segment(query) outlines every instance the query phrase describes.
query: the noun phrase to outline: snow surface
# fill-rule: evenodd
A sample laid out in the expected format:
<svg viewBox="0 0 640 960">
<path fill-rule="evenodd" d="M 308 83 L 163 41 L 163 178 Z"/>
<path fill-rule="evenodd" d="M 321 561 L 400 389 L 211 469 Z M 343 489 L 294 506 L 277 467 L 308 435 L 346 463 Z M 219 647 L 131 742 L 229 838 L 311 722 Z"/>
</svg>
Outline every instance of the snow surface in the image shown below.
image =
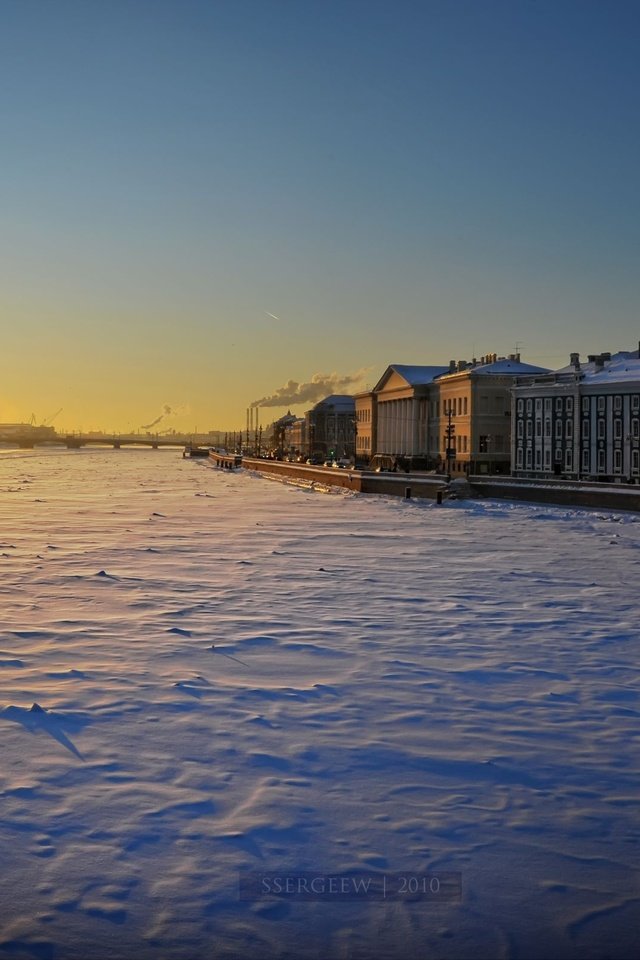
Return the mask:
<svg viewBox="0 0 640 960">
<path fill-rule="evenodd" d="M 640 955 L 638 856 L 638 592 L 640 525 L 633 516 L 488 501 L 444 505 L 310 489 L 216 468 L 170 451 L 84 451 L 0 453 L 1 723 L 3 761 L 0 777 L 0 957 L 15 958 L 265 958 L 488 958 L 629 958 Z M 421 875 L 446 870 L 462 873 L 461 902 L 239 900 L 238 877 L 243 871 Z"/>
</svg>

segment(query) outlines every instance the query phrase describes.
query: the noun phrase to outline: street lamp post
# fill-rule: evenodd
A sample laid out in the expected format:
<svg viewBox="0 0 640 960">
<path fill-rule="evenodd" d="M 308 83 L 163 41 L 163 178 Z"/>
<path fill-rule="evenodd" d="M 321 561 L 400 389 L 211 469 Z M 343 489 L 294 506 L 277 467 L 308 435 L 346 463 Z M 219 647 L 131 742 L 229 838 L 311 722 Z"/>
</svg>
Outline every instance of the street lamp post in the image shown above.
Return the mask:
<svg viewBox="0 0 640 960">
<path fill-rule="evenodd" d="M 446 445 L 445 452 L 448 478 L 450 479 L 451 475 L 451 462 L 455 454 L 455 449 L 453 445 L 455 434 L 455 425 L 452 421 L 452 417 L 454 416 L 451 403 L 448 405 L 447 426 L 445 431 Z"/>
</svg>

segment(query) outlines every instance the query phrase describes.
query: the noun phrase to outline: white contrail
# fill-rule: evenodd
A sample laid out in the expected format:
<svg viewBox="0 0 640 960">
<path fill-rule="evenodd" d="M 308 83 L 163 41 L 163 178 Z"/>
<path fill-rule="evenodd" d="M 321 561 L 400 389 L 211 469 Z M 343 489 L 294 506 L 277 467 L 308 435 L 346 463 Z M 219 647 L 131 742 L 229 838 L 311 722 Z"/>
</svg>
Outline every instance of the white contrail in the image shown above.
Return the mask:
<svg viewBox="0 0 640 960">
<path fill-rule="evenodd" d="M 280 322 L 281 318 L 267 311 L 265 311 L 265 315 L 275 320 Z"/>
</svg>

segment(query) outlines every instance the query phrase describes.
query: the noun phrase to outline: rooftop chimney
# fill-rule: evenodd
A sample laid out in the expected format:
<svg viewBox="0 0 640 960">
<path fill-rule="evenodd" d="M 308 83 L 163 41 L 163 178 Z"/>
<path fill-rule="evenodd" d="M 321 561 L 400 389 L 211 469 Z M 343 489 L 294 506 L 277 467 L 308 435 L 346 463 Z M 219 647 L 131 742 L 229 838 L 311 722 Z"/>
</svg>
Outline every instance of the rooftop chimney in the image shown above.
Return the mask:
<svg viewBox="0 0 640 960">
<path fill-rule="evenodd" d="M 578 352 L 574 352 L 570 354 L 570 363 L 574 368 L 576 370 L 580 370 L 580 356 Z"/>
<path fill-rule="evenodd" d="M 452 373 L 456 371 L 456 361 L 454 360 L 450 360 L 449 363 L 449 373 Z"/>
<path fill-rule="evenodd" d="M 467 369 L 468 364 L 466 360 L 459 360 L 457 364 L 457 368 L 458 372 L 461 372 Z"/>
<path fill-rule="evenodd" d="M 606 355 L 602 354 L 595 357 L 595 366 L 598 371 L 604 368 L 604 366 Z"/>
</svg>

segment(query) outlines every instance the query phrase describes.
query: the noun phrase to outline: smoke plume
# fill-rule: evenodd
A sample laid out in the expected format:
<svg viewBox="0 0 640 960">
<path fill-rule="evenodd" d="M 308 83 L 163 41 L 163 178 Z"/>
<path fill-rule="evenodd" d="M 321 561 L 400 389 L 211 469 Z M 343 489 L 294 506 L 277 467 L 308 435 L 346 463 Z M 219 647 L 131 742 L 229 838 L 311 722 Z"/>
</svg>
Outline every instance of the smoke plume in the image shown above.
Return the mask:
<svg viewBox="0 0 640 960">
<path fill-rule="evenodd" d="M 166 418 L 178 416 L 189 412 L 188 406 L 184 405 L 179 407 L 172 407 L 168 404 L 164 404 L 162 413 L 149 423 L 145 425 L 141 425 L 139 429 L 148 430 L 157 425 Z"/>
<path fill-rule="evenodd" d="M 336 373 L 328 374 L 314 374 L 309 382 L 300 383 L 293 380 L 289 381 L 271 395 L 255 401 L 250 406 L 255 407 L 270 407 L 291 406 L 317 402 L 332 394 L 346 393 L 355 388 L 363 382 L 367 371 L 367 367 L 350 374 L 341 376 Z"/>
</svg>

